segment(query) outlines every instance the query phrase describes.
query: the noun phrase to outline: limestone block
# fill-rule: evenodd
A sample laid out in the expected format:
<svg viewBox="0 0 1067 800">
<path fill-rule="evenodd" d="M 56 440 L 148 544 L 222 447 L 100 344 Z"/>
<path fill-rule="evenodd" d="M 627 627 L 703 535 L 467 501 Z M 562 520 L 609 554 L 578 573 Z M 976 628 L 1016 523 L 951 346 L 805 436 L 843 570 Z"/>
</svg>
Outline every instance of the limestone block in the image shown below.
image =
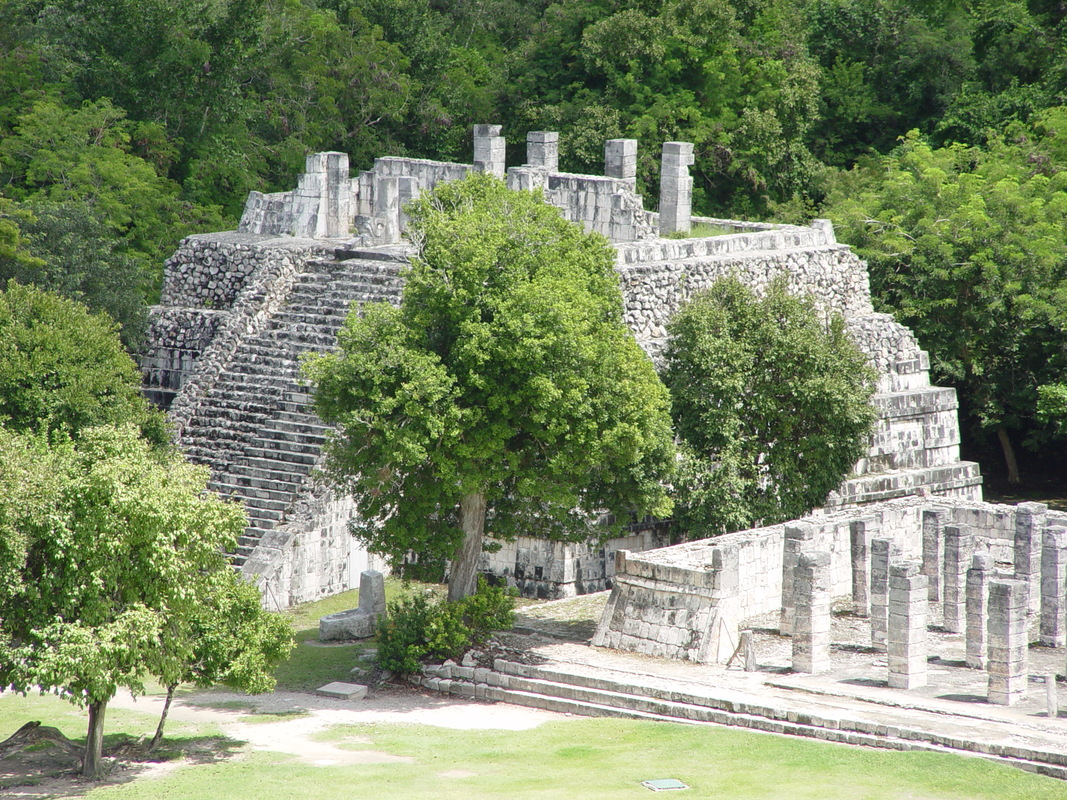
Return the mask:
<svg viewBox="0 0 1067 800">
<path fill-rule="evenodd" d="M 326 641 L 366 638 L 375 635 L 379 619 L 386 613 L 386 606 L 383 574 L 372 569 L 361 573 L 358 608 L 320 617 L 319 630 L 319 641 Z"/>
</svg>

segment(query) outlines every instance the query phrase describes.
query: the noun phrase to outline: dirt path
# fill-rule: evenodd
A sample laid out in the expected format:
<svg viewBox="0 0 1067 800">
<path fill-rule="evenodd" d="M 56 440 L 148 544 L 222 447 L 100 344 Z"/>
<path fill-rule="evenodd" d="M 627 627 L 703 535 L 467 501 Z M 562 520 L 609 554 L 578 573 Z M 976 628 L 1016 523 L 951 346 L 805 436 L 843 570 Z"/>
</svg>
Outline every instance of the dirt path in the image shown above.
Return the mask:
<svg viewBox="0 0 1067 800">
<path fill-rule="evenodd" d="M 295 692 L 279 692 L 258 696 L 214 691 L 187 695 L 174 700 L 168 720 L 214 727 L 239 746 L 229 757 L 240 758 L 244 752 L 267 751 L 279 753 L 307 764 L 323 766 L 402 762 L 410 759 L 371 749 L 353 750 L 337 747 L 341 742 L 316 741 L 317 734 L 334 726 L 377 722 L 417 724 L 457 729 L 492 729 L 516 731 L 529 729 L 564 715 L 506 704 L 487 704 L 415 690 L 386 687 L 373 692 L 364 700 L 348 701 Z M 70 759 L 51 749 L 14 756 L 0 764 L 0 788 L 0 797 L 22 800 L 80 796 L 98 784 L 86 784 L 72 775 Z M 113 771 L 104 784 L 159 778 L 193 759 L 172 761 L 131 763 Z M 109 702 L 109 709 L 127 709 L 158 717 L 164 699 L 155 696 L 134 698 L 124 691 Z M 342 743 L 371 743 L 354 734 Z M 14 786 L 20 776 L 24 777 L 28 785 Z"/>
</svg>

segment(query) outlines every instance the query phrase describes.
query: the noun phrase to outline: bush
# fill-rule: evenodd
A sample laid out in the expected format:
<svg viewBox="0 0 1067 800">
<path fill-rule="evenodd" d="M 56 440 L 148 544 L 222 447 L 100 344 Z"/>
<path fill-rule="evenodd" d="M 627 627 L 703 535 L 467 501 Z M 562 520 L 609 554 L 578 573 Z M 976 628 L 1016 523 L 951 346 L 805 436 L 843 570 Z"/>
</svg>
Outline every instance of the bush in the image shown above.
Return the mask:
<svg viewBox="0 0 1067 800">
<path fill-rule="evenodd" d="M 440 600 L 424 594 L 403 597 L 390 603 L 387 614 L 378 625 L 378 663 L 381 668 L 401 674 L 417 673 L 425 661 L 433 659 L 457 658 L 472 646 L 484 642 L 493 630 L 511 628 L 514 617 L 514 590 L 490 586 L 480 578 L 477 592 L 457 602 Z"/>
</svg>

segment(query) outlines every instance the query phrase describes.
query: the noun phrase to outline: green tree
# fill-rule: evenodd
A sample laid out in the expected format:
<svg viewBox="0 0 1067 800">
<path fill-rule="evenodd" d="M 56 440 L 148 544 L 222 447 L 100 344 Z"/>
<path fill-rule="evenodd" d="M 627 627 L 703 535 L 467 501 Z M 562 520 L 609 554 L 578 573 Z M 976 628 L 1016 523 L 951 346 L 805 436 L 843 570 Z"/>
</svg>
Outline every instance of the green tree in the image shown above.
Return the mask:
<svg viewBox="0 0 1067 800">
<path fill-rule="evenodd" d="M 0 285 L 14 279 L 83 303 L 93 312 L 105 312 L 120 325 L 120 337 L 129 352 L 138 352 L 147 328 L 147 309 L 145 298 L 149 291 L 148 277 L 134 258 L 125 253 L 120 243 L 84 203 L 66 203 L 22 206 L 21 245 L 32 258 L 20 258 L 18 252 L 8 255 L 0 244 Z M 0 236 L 2 236 L 4 215 L 0 209 Z"/>
<path fill-rule="evenodd" d="M 913 330 L 930 356 L 935 378 L 957 388 L 974 435 L 993 434 L 999 442 L 1010 482 L 1020 481 L 1014 438 L 1033 443 L 1040 440 L 1040 421 L 1034 419 L 1039 385 L 1062 383 L 1067 372 L 1067 317 L 1063 300 L 1067 287 L 1067 176 L 1055 162 L 1058 144 L 1053 136 L 1045 153 L 1027 144 L 995 142 L 986 150 L 960 145 L 934 149 L 913 131 L 894 152 L 835 178 L 826 213 L 836 222 L 841 239 L 850 243 L 869 264 L 872 293 L 880 310 L 890 311 Z"/>
<path fill-rule="evenodd" d="M 219 619 L 214 614 L 231 612 L 237 605 L 218 594 L 233 583 L 219 577 L 230 570 L 224 553 L 233 547 L 246 522 L 241 508 L 206 491 L 207 469 L 189 464 L 174 451 L 151 448 L 132 427 L 85 429 L 76 445 L 65 437 L 23 436 L 0 428 L 0 637 L 0 684 L 24 692 L 36 689 L 53 692 L 90 711 L 83 771 L 87 777 L 99 774 L 104 718 L 107 704 L 121 686 L 141 693 L 146 676 L 185 679 L 186 675 L 239 678 L 254 685 L 266 662 L 248 658 L 240 667 L 189 664 L 194 655 L 241 659 L 241 655 L 208 641 L 189 646 L 189 635 L 211 636 L 221 630 L 220 642 L 233 642 L 228 626 L 244 626 L 239 618 Z M 184 662 L 191 673 L 171 670 L 176 661 Z M 271 644 L 270 657 L 288 650 Z"/>
<path fill-rule="evenodd" d="M 160 646 L 149 666 L 151 673 L 168 691 L 156 732 L 149 746 L 149 752 L 159 744 L 175 691 L 182 683 L 191 683 L 204 688 L 221 684 L 252 694 L 272 691 L 276 683 L 272 673 L 273 667 L 287 657 L 294 644 L 292 626 L 283 616 L 263 611 L 260 590 L 239 576 L 233 569 L 226 568 L 201 575 L 196 602 L 188 605 L 181 614 L 171 613 L 163 629 Z"/>
<path fill-rule="evenodd" d="M 612 250 L 600 236 L 584 234 L 534 193 L 511 193 L 495 178 L 475 174 L 422 197 L 411 207 L 411 237 L 418 245 L 399 308 L 376 303 L 349 317 L 339 336 L 339 352 L 316 357 L 308 366 L 319 414 L 342 429 L 329 451 L 329 472 L 357 498 L 364 524 L 355 531 L 374 550 L 399 558 L 410 552 L 452 559 L 449 597 L 456 600 L 473 592 L 488 510 L 492 534 L 506 537 L 528 523 L 554 536 L 589 537 L 588 515 L 603 510 L 663 515 L 671 508 L 660 480 L 669 470 L 673 456 L 666 391 L 624 324 Z"/>
<path fill-rule="evenodd" d="M 140 393 L 140 372 L 120 343 L 115 323 L 105 316 L 92 314 L 81 304 L 11 280 L 0 294 L 0 424 L 15 430 L 62 430 L 72 434 L 92 425 L 132 423 L 139 426 L 151 440 L 160 444 L 167 439 L 162 415 L 150 407 Z"/>
<path fill-rule="evenodd" d="M 684 443 L 681 476 L 677 482 L 676 517 L 687 537 L 698 538 L 799 517 L 822 503 L 867 451 L 868 439 L 876 414 L 871 402 L 875 377 L 864 356 L 847 335 L 839 314 L 824 322 L 811 301 L 790 295 L 783 281 L 774 282 L 762 299 L 734 278 L 720 280 L 680 309 L 670 324 L 663 379 L 671 393 L 672 415 L 677 433 Z"/>
</svg>

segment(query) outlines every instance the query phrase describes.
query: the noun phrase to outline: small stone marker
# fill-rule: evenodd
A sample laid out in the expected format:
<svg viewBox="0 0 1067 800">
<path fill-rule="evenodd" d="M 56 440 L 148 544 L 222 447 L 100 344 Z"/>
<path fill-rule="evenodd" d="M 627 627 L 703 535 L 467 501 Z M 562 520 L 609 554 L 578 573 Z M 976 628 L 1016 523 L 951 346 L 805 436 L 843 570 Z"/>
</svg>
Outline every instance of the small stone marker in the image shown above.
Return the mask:
<svg viewBox="0 0 1067 800">
<path fill-rule="evenodd" d="M 365 698 L 367 694 L 367 687 L 363 685 L 341 682 L 332 682 L 317 689 L 316 694 L 323 696 L 347 700 L 356 700 Z"/>
<path fill-rule="evenodd" d="M 642 785 L 653 791 L 674 790 L 690 788 L 686 784 L 676 779 L 671 778 L 669 779 L 656 779 L 643 781 Z"/>
<path fill-rule="evenodd" d="M 1051 718 L 1058 718 L 1058 697 L 1055 673 L 1049 673 L 1044 676 L 1046 691 L 1047 716 Z"/>
</svg>

